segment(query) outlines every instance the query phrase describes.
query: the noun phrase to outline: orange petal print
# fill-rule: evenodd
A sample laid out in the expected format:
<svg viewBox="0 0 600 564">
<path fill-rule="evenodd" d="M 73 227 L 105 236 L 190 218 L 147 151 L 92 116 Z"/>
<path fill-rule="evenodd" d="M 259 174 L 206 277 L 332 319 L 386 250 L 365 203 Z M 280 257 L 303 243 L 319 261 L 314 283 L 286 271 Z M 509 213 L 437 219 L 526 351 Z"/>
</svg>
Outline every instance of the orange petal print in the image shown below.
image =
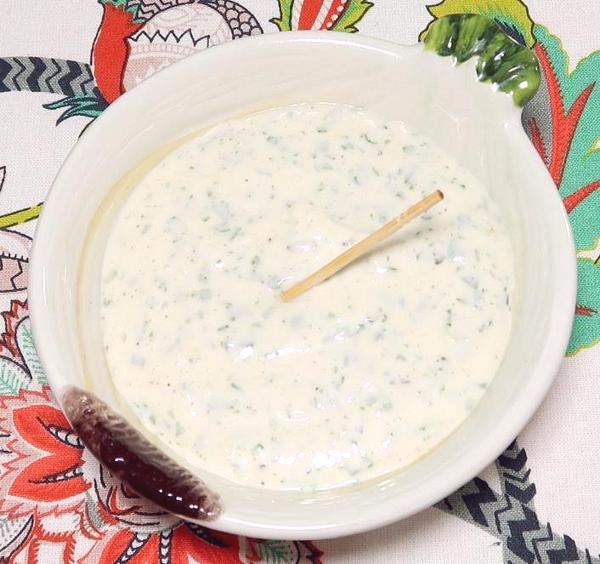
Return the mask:
<svg viewBox="0 0 600 564">
<path fill-rule="evenodd" d="M 34 529 L 34 533 L 28 547 L 28 557 L 27 562 L 34 564 L 41 564 L 40 551 L 41 547 L 45 544 L 53 544 L 57 553 L 62 549 L 61 562 L 64 564 L 75 564 L 74 552 L 76 544 L 75 537 L 75 532 L 67 533 L 47 532 L 43 527 L 38 524 Z"/>
<path fill-rule="evenodd" d="M 240 564 L 238 540 L 235 536 L 208 530 L 202 527 L 191 524 L 181 524 L 173 529 L 169 528 L 155 534 L 135 532 L 131 530 L 121 530 L 111 537 L 102 553 L 99 564 L 113 564 L 117 562 L 126 561 L 130 564 L 146 564 L 162 562 L 168 562 L 172 564 L 188 564 L 195 561 L 204 564 Z"/>
<path fill-rule="evenodd" d="M 298 25 L 298 29 L 303 30 L 310 30 L 315 22 L 321 8 L 322 2 L 309 1 L 307 2 L 305 1 L 302 5 L 299 17 Z"/>
<path fill-rule="evenodd" d="M 129 530 L 121 530 L 112 536 L 108 544 L 103 551 L 98 564 L 114 564 L 117 562 L 126 562 L 129 564 L 149 564 L 159 562 L 159 539 L 158 535 L 152 535 L 145 533 L 134 533 Z"/>
<path fill-rule="evenodd" d="M 133 504 L 122 508 L 119 504 L 119 490 L 126 493 L 130 499 L 134 499 L 138 497 L 136 493 L 132 490 L 124 483 L 117 487 L 113 487 L 109 489 L 108 500 L 108 508 L 111 514 L 121 516 L 137 513 L 143 507 L 140 505 Z"/>
<path fill-rule="evenodd" d="M 337 19 L 344 11 L 350 2 L 349 0 L 303 0 L 298 17 L 297 29 L 302 30 L 318 29 L 325 30 L 330 29 Z M 295 19 L 294 14 L 291 18 Z"/>
<path fill-rule="evenodd" d="M 100 0 L 103 7 L 103 16 L 92 50 L 92 56 L 94 67 L 94 73 L 99 90 L 106 101 L 110 103 L 117 99 L 124 92 L 123 79 L 125 67 L 129 54 L 129 46 L 126 38 L 143 26 L 142 22 L 136 22 L 133 11 L 126 8 L 125 3 L 116 4 L 107 0 Z"/>
<path fill-rule="evenodd" d="M 238 538 L 233 535 L 210 530 L 200 526 L 191 524 L 182 524 L 173 530 L 172 543 L 172 564 L 187 564 L 191 561 L 196 560 L 208 564 L 240 564 Z"/>
<path fill-rule="evenodd" d="M 49 405 L 35 405 L 17 409 L 13 413 L 13 421 L 17 431 L 25 442 L 49 454 L 33 462 L 24 468 L 14 480 L 9 490 L 9 494 L 16 497 L 49 502 L 65 499 L 83 493 L 91 486 L 83 480 L 81 467 L 83 463 L 81 457 L 83 447 L 72 433 L 65 417 L 59 410 Z"/>
</svg>

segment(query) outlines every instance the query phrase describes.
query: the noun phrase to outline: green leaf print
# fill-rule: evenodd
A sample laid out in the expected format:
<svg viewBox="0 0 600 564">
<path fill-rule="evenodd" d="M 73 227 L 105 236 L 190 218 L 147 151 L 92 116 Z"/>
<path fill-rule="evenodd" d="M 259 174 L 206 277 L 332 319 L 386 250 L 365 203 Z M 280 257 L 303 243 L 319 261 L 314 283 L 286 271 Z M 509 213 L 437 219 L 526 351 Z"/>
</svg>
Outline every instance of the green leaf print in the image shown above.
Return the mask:
<svg viewBox="0 0 600 564">
<path fill-rule="evenodd" d="M 80 116 L 94 119 L 100 115 L 108 106 L 108 104 L 96 89 L 95 93 L 90 95 L 76 95 L 64 98 L 60 100 L 42 105 L 45 108 L 51 110 L 64 109 L 65 111 L 61 114 L 57 120 L 57 125 L 68 118 L 76 116 Z"/>
<path fill-rule="evenodd" d="M 524 121 L 534 144 L 545 162 L 562 198 L 573 229 L 578 255 L 578 290 L 576 315 L 567 355 L 573 355 L 600 342 L 600 267 L 597 262 L 600 249 L 600 156 L 597 143 L 600 132 L 600 93 L 595 83 L 600 77 L 600 52 L 595 52 L 582 60 L 570 71 L 568 57 L 559 40 L 541 25 L 535 25 L 534 30 L 537 40 L 534 50 L 538 58 L 545 79 L 540 100 L 534 100 L 531 109 L 526 109 Z"/>
<path fill-rule="evenodd" d="M 569 60 L 559 40 L 548 32 L 544 27 L 536 25 L 534 29 L 539 43 L 535 50 L 541 63 L 547 81 L 549 102 L 552 117 L 551 134 L 543 143 L 542 150 L 546 155 L 547 164 L 554 179 L 557 183 L 573 228 L 578 251 L 595 248 L 600 240 L 600 154 L 597 143 L 600 133 L 600 90 L 596 84 L 600 77 L 600 50 L 579 61 L 573 70 L 569 72 Z"/>
<path fill-rule="evenodd" d="M 585 258 L 578 258 L 578 290 L 576 314 L 572 333 L 568 348 L 567 355 L 573 355 L 583 349 L 592 347 L 600 341 L 600 265 L 591 259 Z"/>
<path fill-rule="evenodd" d="M 138 19 L 138 15 L 140 4 L 143 4 L 143 0 L 97 0 L 102 5 L 109 5 L 122 10 L 125 12 L 129 12 L 133 15 L 134 19 L 133 21 L 139 22 L 143 22 L 143 19 L 139 18 Z"/>
<path fill-rule="evenodd" d="M 261 563 L 268 564 L 292 564 L 298 562 L 298 549 L 295 543 L 284 541 L 264 541 L 259 544 L 258 548 L 260 553 Z"/>
<path fill-rule="evenodd" d="M 87 492 L 86 492 L 85 496 L 85 500 L 86 514 L 92 525 L 98 530 L 102 531 L 108 527 L 108 523 L 104 519 L 99 509 L 99 501 Z"/>
<path fill-rule="evenodd" d="M 368 0 L 349 0 L 343 4 L 339 4 L 339 10 L 330 20 L 318 25 L 314 23 L 303 21 L 302 15 L 308 10 L 314 17 L 308 19 L 314 20 L 315 10 L 327 5 L 328 0 L 278 0 L 280 16 L 269 20 L 281 31 L 317 29 L 323 29 L 354 33 L 358 31 L 356 25 L 365 15 L 374 4 Z M 298 21 L 294 23 L 293 13 L 299 14 Z M 338 5 L 337 0 L 333 0 L 330 6 Z"/>
<path fill-rule="evenodd" d="M 332 27 L 333 30 L 354 33 L 358 32 L 356 25 L 365 15 L 373 5 L 373 3 L 363 0 L 353 0 L 347 4 L 347 7 Z"/>
<path fill-rule="evenodd" d="M 30 382 L 30 376 L 22 367 L 13 361 L 5 357 L 0 357 L 0 395 L 10 395 L 14 396 L 18 395 L 21 389 L 28 389 Z"/>
<path fill-rule="evenodd" d="M 19 324 L 16 330 L 16 338 L 18 346 L 26 366 L 30 372 L 32 380 L 41 386 L 48 383 L 34 345 L 33 337 L 29 318 L 24 318 Z"/>
<path fill-rule="evenodd" d="M 292 31 L 291 22 L 292 8 L 294 0 L 278 0 L 280 14 L 278 18 L 273 18 L 269 21 L 278 27 L 279 31 Z"/>
</svg>

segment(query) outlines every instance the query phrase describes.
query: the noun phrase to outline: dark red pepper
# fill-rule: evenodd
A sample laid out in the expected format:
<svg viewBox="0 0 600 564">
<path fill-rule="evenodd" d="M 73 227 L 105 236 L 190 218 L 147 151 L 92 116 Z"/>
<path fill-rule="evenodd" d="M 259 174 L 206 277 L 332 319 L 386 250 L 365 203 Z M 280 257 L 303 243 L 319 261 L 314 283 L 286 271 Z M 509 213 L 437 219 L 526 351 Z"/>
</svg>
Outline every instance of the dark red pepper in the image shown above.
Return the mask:
<svg viewBox="0 0 600 564">
<path fill-rule="evenodd" d="M 133 490 L 168 511 L 189 519 L 210 521 L 218 517 L 221 511 L 219 497 L 207 488 L 202 481 L 163 453 L 106 404 L 92 394 L 76 387 L 69 387 L 63 394 L 62 400 L 64 411 L 77 434 L 93 455 L 109 469 L 112 474 L 128 483 Z"/>
</svg>

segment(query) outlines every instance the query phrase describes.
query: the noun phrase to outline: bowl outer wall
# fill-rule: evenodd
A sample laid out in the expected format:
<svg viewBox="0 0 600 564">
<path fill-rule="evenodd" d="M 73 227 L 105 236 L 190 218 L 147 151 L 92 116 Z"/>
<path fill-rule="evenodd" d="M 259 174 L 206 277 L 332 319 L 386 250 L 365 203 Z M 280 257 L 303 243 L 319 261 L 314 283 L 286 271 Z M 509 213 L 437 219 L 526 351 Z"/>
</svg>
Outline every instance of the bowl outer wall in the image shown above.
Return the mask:
<svg viewBox="0 0 600 564">
<path fill-rule="evenodd" d="M 428 484 L 428 488 L 395 503 L 382 504 L 381 509 L 365 518 L 351 508 L 327 525 L 314 526 L 308 522 L 284 526 L 265 513 L 261 519 L 248 520 L 227 512 L 215 522 L 207 525 L 223 531 L 261 538 L 312 539 L 328 538 L 360 532 L 391 523 L 428 507 L 451 493 L 474 476 L 497 457 L 516 436 L 536 410 L 550 386 L 562 360 L 569 339 L 575 304 L 576 282 L 576 266 L 573 239 L 567 215 L 550 177 L 546 173 L 545 205 L 552 210 L 555 218 L 549 227 L 555 240 L 560 278 L 553 303 L 548 304 L 554 323 L 549 329 L 548 342 L 536 366 L 532 367 L 530 378 L 523 385 L 522 393 L 495 430 L 493 435 L 482 440 L 477 451 L 471 451 L 467 457 L 455 462 L 443 480 L 435 480 Z M 55 233 L 69 228 L 61 225 L 61 211 L 85 196 L 82 187 L 75 193 L 67 191 L 77 170 L 85 167 L 86 157 L 92 150 L 110 150 L 110 147 L 94 147 L 95 140 L 110 128 L 118 129 L 120 120 L 124 119 L 130 106 L 142 104 L 147 93 L 188 76 L 202 75 L 202 69 L 218 64 L 219 57 L 232 56 L 239 50 L 279 48 L 290 42 L 302 42 L 357 46 L 364 49 L 399 54 L 415 49 L 361 36 L 315 32 L 289 32 L 236 41 L 193 56 L 155 75 L 112 104 L 73 148 L 60 171 L 48 196 L 36 231 L 31 260 L 29 299 L 33 333 L 40 357 L 52 389 L 58 391 L 67 383 L 60 352 L 54 345 L 54 333 L 64 328 L 57 327 L 48 310 L 53 298 L 48 281 L 49 274 L 62 266 L 57 255 L 70 252 L 69 248 L 57 249 Z M 544 167 L 520 125 L 517 111 L 505 118 L 514 130 L 519 129 L 520 133 L 513 136 L 517 151 L 536 168 Z M 75 290 L 71 287 L 66 299 L 76 301 Z M 68 273 L 64 268 L 63 279 L 68 283 Z M 490 88 L 484 85 L 473 85 L 478 88 Z"/>
</svg>

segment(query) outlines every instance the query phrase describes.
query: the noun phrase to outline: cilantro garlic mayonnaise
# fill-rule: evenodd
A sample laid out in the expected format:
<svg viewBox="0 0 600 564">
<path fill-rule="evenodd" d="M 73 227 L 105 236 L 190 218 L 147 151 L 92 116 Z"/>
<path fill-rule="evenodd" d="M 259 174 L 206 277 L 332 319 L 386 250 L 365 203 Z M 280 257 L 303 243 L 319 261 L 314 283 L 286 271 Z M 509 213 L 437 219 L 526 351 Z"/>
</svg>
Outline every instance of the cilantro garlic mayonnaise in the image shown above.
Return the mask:
<svg viewBox="0 0 600 564">
<path fill-rule="evenodd" d="M 180 146 L 153 168 L 131 192 L 115 222 L 108 241 L 102 272 L 102 318 L 106 357 L 114 384 L 145 427 L 195 465 L 240 483 L 267 488 L 325 488 L 362 480 L 401 468 L 428 452 L 454 429 L 477 404 L 500 364 L 510 331 L 513 263 L 509 238 L 486 188 L 426 138 L 408 131 L 402 123 L 386 123 L 351 107 L 320 104 L 277 108 L 225 123 Z M 436 188 L 443 189 L 446 199 L 365 257 L 289 304 L 279 301 L 280 291 L 308 274 Z"/>
</svg>

